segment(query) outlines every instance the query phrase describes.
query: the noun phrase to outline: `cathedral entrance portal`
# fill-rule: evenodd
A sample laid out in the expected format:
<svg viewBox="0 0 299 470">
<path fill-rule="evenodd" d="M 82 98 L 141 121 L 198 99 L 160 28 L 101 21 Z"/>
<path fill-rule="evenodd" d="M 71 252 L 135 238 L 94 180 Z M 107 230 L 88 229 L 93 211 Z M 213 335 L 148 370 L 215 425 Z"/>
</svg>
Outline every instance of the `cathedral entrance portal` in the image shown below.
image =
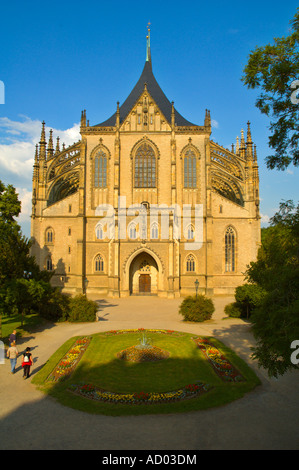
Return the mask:
<svg viewBox="0 0 299 470">
<path fill-rule="evenodd" d="M 139 254 L 133 260 L 130 267 L 130 295 L 153 295 L 158 294 L 158 267 L 156 262 L 152 256 L 145 252 Z"/>
</svg>

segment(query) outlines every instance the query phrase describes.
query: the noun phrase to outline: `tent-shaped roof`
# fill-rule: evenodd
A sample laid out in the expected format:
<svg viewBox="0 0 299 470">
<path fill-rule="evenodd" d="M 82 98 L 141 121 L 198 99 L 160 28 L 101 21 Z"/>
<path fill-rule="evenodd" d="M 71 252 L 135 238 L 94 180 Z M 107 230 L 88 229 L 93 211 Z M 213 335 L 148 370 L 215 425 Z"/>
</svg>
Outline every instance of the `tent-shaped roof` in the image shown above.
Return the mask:
<svg viewBox="0 0 299 470">
<path fill-rule="evenodd" d="M 126 100 L 124 102 L 119 108 L 120 118 L 120 123 L 122 123 L 132 109 L 143 92 L 145 84 L 147 85 L 147 90 L 154 100 L 169 123 L 171 123 L 171 117 L 172 105 L 160 87 L 155 78 L 152 69 L 151 57 L 149 43 L 147 49 L 147 58 L 141 75 L 138 81 Z M 175 123 L 179 126 L 196 126 L 183 117 L 175 109 Z M 116 112 L 109 119 L 93 127 L 115 126 L 116 120 Z"/>
</svg>

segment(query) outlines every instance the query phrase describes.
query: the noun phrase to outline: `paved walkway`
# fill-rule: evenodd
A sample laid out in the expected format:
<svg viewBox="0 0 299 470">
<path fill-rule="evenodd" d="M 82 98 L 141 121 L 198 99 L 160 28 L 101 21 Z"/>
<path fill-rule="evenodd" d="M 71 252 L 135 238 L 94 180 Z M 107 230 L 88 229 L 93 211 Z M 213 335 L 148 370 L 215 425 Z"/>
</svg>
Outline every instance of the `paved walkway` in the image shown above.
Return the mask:
<svg viewBox="0 0 299 470">
<path fill-rule="evenodd" d="M 250 348 L 254 343 L 249 324 L 238 319 L 224 319 L 223 307 L 231 299 L 215 298 L 216 311 L 212 320 L 203 324 L 185 324 L 177 313 L 181 299 L 171 300 L 141 297 L 132 297 L 125 299 L 104 299 L 100 301 L 99 321 L 92 324 L 58 324 L 24 338 L 20 348 L 30 346 L 36 361 L 32 370 L 32 374 L 38 371 L 48 359 L 69 337 L 114 329 L 141 328 L 164 328 L 215 336 L 233 349 L 254 369 L 263 384 L 241 399 L 227 405 L 209 410 L 178 414 L 118 417 L 92 415 L 65 407 L 39 392 L 29 380 L 23 381 L 19 358 L 16 375 L 11 375 L 9 361 L 0 367 L 0 449 L 87 449 L 110 450 L 178 450 L 247 449 L 299 449 L 298 423 L 299 419 L 299 371 L 289 373 L 277 380 L 268 378 L 266 372 L 259 369 L 250 359 Z"/>
</svg>

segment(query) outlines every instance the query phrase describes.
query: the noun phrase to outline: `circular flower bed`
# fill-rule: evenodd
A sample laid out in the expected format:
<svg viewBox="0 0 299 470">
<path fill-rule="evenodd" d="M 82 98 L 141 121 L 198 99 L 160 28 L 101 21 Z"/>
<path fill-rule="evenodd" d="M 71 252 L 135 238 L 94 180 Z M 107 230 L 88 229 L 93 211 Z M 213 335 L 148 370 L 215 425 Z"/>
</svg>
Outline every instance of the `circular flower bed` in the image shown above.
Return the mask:
<svg viewBox="0 0 299 470">
<path fill-rule="evenodd" d="M 119 415 L 163 413 L 203 409 L 228 403 L 242 396 L 260 383 L 258 379 L 245 363 L 228 348 L 214 338 L 195 335 L 176 331 L 138 328 L 125 330 L 112 330 L 78 338 L 69 339 L 53 356 L 35 377 L 35 384 L 43 386 L 46 393 L 56 398 L 65 405 L 93 413 Z"/>
<path fill-rule="evenodd" d="M 154 362 L 159 361 L 165 359 L 169 357 L 169 353 L 155 346 L 152 346 L 148 348 L 140 348 L 137 346 L 133 346 L 121 351 L 117 355 L 118 358 L 124 360 L 131 362 Z"/>
</svg>

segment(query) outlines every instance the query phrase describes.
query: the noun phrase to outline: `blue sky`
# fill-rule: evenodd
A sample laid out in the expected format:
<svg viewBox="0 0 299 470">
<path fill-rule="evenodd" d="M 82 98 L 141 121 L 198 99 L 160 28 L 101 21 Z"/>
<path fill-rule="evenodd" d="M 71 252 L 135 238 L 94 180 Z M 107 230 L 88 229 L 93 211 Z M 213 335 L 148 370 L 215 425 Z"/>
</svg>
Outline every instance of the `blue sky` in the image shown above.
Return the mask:
<svg viewBox="0 0 299 470">
<path fill-rule="evenodd" d="M 81 111 L 85 108 L 91 125 L 102 122 L 114 113 L 117 101 L 123 102 L 139 78 L 145 63 L 147 23 L 151 21 L 151 46 L 153 69 L 156 79 L 170 101 L 174 100 L 176 109 L 187 119 L 199 125 L 203 124 L 205 109 L 209 108 L 213 122 L 212 139 L 228 149 L 246 127 L 247 120 L 251 122 L 252 136 L 257 148 L 260 167 L 260 185 L 262 225 L 267 227 L 267 222 L 278 208 L 281 200 L 299 200 L 298 178 L 299 169 L 291 167 L 285 172 L 267 170 L 264 159 L 270 152 L 268 146 L 269 120 L 254 107 L 258 92 L 246 89 L 240 79 L 250 51 L 273 41 L 273 37 L 288 35 L 291 20 L 296 12 L 298 1 L 255 1 L 248 2 L 198 1 L 189 2 L 173 1 L 129 2 L 75 1 L 53 1 L 49 3 L 33 1 L 11 1 L 1 5 L 0 56 L 0 79 L 5 85 L 5 104 L 0 104 L 0 180 L 15 185 L 22 201 L 21 227 L 26 236 L 30 235 L 31 186 L 34 146 L 39 140 L 42 120 L 46 122 L 48 136 L 50 127 L 67 145 L 77 141 Z"/>
</svg>

